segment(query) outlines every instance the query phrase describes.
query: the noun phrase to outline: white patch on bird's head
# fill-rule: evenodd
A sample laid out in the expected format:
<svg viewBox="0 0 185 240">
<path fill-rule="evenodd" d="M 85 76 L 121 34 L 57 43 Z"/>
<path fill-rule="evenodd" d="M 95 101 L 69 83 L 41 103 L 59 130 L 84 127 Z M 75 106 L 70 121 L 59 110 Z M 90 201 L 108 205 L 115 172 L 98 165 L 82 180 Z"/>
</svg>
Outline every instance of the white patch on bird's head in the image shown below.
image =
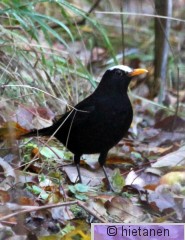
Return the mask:
<svg viewBox="0 0 185 240">
<path fill-rule="evenodd" d="M 133 69 L 127 66 L 123 65 L 115 65 L 117 66 L 110 67 L 109 70 L 119 69 L 125 72 L 130 73 L 134 70 Z"/>
</svg>

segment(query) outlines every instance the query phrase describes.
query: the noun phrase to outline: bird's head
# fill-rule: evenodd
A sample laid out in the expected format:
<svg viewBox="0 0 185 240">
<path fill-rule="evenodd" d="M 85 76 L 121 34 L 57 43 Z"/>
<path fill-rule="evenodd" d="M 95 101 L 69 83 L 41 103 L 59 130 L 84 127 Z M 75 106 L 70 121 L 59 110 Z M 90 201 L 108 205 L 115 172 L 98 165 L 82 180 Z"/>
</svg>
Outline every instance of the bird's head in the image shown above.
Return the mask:
<svg viewBox="0 0 185 240">
<path fill-rule="evenodd" d="M 117 65 L 108 69 L 104 74 L 101 80 L 98 88 L 102 88 L 103 91 L 104 89 L 104 93 L 106 90 L 111 92 L 118 91 L 127 92 L 128 86 L 133 77 L 149 72 L 145 69 L 140 68 L 136 69 L 133 69 L 127 66 L 123 65 Z"/>
</svg>

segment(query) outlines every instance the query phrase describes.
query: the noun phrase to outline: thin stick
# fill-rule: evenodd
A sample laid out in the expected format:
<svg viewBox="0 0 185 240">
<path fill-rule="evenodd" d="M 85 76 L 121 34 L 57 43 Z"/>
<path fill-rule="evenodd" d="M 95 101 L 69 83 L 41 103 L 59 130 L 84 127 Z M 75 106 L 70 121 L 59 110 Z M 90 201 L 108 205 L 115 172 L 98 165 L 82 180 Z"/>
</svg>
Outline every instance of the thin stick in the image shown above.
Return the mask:
<svg viewBox="0 0 185 240">
<path fill-rule="evenodd" d="M 140 13 L 128 12 L 117 12 L 101 11 L 95 11 L 95 13 L 107 14 L 112 15 L 129 15 L 136 16 L 140 16 L 159 18 L 168 19 L 181 22 L 185 22 L 185 20 L 178 18 L 171 17 L 159 15 L 149 14 Z"/>
<path fill-rule="evenodd" d="M 105 221 L 105 219 L 100 216 L 99 216 L 92 211 L 87 207 L 84 205 L 84 202 L 80 201 L 79 200 L 77 204 L 79 204 L 77 205 L 81 207 L 86 211 L 92 215 L 96 218 L 101 222 L 103 223 L 107 223 L 107 221 Z"/>
<path fill-rule="evenodd" d="M 102 217 L 95 214 L 95 213 L 85 206 L 83 202 L 78 200 L 79 201 L 75 200 L 76 201 L 65 202 L 63 203 L 51 204 L 43 206 L 36 207 L 28 206 L 24 206 L 24 209 L 14 213 L 10 214 L 7 215 L 0 218 L 0 222 L 1 222 L 9 218 L 11 218 L 17 216 L 21 214 L 29 213 L 35 211 L 43 210 L 53 208 L 64 206 L 68 206 L 77 204 L 77 205 L 81 207 L 86 211 L 92 215 L 96 218 L 101 222 L 106 223 L 106 222 Z"/>
<path fill-rule="evenodd" d="M 24 209 L 11 214 L 9 214 L 5 216 L 0 218 L 0 221 L 3 221 L 7 219 L 21 214 L 28 213 L 34 211 L 42 210 L 47 209 L 58 207 L 64 206 L 68 206 L 73 205 L 79 203 L 76 201 L 70 201 L 72 202 L 68 202 L 53 204 L 42 206 L 36 207 L 28 206 L 24 206 Z"/>
</svg>

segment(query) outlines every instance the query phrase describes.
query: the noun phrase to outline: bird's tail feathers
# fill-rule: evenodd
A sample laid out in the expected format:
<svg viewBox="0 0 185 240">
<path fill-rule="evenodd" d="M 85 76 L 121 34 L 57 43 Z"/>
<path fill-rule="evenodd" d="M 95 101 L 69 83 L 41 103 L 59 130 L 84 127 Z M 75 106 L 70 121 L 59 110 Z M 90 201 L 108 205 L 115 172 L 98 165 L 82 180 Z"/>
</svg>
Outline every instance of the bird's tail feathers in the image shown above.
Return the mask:
<svg viewBox="0 0 185 240">
<path fill-rule="evenodd" d="M 17 123 L 15 122 L 6 122 L 0 129 L 0 141 L 15 139 L 22 139 L 27 137 L 40 136 L 51 136 L 54 132 L 53 126 L 47 127 L 39 130 L 35 129 L 31 130 L 31 131 L 24 128 Z"/>
<path fill-rule="evenodd" d="M 51 136 L 53 132 L 53 129 L 51 125 L 50 127 L 48 127 L 41 129 L 37 130 L 39 129 L 33 129 L 27 133 L 22 135 L 21 134 L 21 138 L 31 137 L 38 136 L 38 137 L 41 136 Z"/>
</svg>

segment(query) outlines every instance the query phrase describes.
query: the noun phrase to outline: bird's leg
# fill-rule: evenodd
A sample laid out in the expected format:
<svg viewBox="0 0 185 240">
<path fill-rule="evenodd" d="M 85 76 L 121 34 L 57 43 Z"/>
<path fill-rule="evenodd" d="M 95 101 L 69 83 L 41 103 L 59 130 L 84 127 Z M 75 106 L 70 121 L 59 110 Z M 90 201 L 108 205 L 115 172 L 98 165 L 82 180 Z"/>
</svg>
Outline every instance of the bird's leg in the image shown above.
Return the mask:
<svg viewBox="0 0 185 240">
<path fill-rule="evenodd" d="M 105 165 L 104 165 L 106 160 L 107 154 L 109 152 L 102 152 L 104 153 L 100 153 L 99 160 L 98 158 L 99 163 L 103 170 L 103 171 L 108 183 L 108 190 L 110 190 L 114 191 L 114 190 L 108 176 L 108 174 L 107 174 Z"/>
<path fill-rule="evenodd" d="M 82 180 L 80 172 L 80 159 L 81 155 L 79 155 L 75 154 L 74 157 L 74 162 L 76 166 L 77 171 L 80 184 L 81 182 L 82 184 Z"/>
<path fill-rule="evenodd" d="M 78 164 L 76 164 L 77 172 L 78 172 L 79 182 L 82 183 L 82 180 L 80 172 L 80 165 Z"/>
</svg>

